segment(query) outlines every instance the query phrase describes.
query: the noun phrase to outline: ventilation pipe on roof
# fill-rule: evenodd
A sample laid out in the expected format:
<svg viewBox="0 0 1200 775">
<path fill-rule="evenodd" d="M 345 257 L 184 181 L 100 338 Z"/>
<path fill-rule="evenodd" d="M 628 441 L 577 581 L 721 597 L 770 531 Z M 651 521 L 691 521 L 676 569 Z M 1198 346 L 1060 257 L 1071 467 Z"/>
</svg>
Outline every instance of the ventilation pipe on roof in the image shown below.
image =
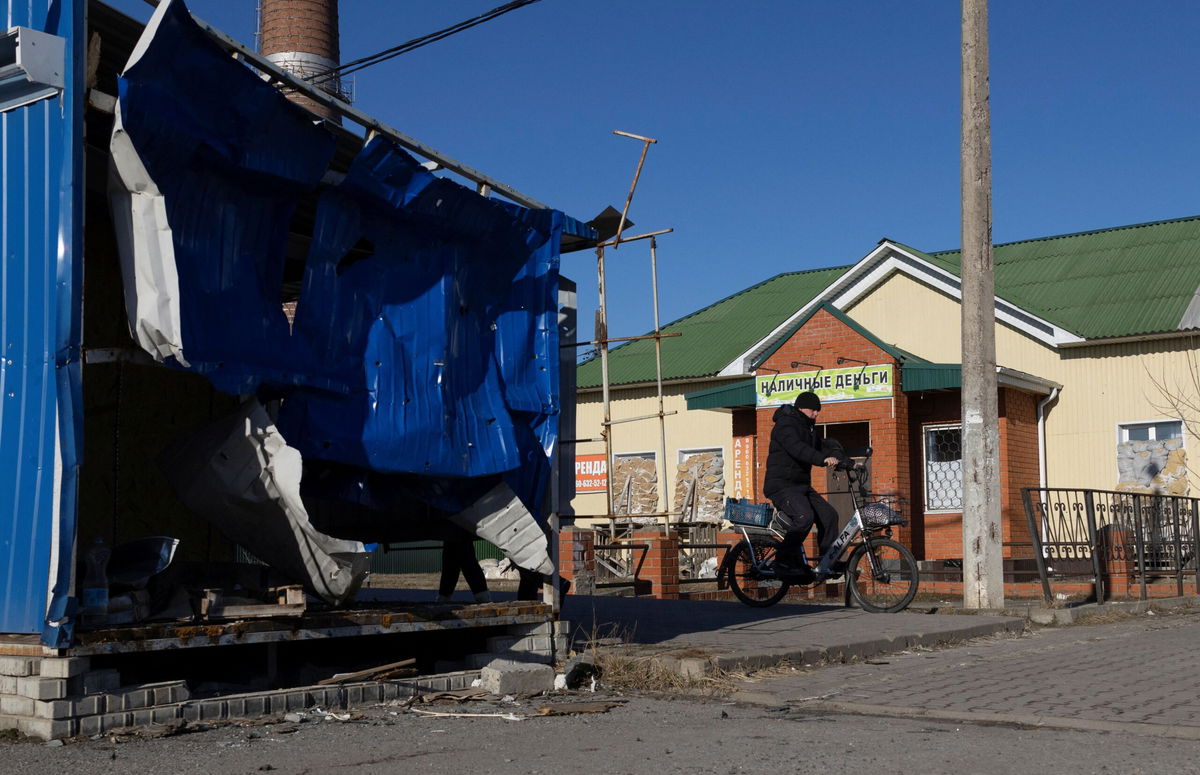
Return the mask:
<svg viewBox="0 0 1200 775">
<path fill-rule="evenodd" d="M 1037 421 L 1039 464 L 1039 486 L 1043 488 L 1047 487 L 1046 445 L 1045 436 L 1045 410 L 1049 404 L 1056 400 L 1060 389 L 1056 386 L 1047 397 L 1037 404 Z"/>
<path fill-rule="evenodd" d="M 282 69 L 347 102 L 351 98 L 337 74 L 330 75 L 330 71 L 338 66 L 340 58 L 338 0 L 259 0 L 259 48 L 264 57 Z M 292 93 L 290 99 L 328 120 L 340 123 L 340 115 L 332 109 L 322 105 L 301 94 Z"/>
</svg>

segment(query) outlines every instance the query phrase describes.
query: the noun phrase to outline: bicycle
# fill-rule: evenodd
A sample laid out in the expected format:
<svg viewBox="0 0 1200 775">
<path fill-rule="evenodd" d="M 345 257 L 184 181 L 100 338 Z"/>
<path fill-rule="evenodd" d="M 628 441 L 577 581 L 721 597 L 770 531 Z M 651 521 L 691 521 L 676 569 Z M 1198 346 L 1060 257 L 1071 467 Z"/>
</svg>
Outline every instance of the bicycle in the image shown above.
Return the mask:
<svg viewBox="0 0 1200 775">
<path fill-rule="evenodd" d="M 850 594 L 863 610 L 875 613 L 891 613 L 901 611 L 911 603 L 918 591 L 919 573 L 915 558 L 909 549 L 891 538 L 893 527 L 908 524 L 898 509 L 899 499 L 895 496 L 870 494 L 866 486 L 868 475 L 863 463 L 856 464 L 848 460 L 834 469 L 846 473 L 847 489 L 854 506 L 854 512 L 847 524 L 815 566 L 815 580 L 806 583 L 777 573 L 774 564 L 779 542 L 790 523 L 786 516 L 768 504 L 751 504 L 744 500 L 726 499 L 726 518 L 741 530 L 743 539 L 728 550 L 718 574 L 718 582 L 722 589 L 727 585 L 742 603 L 755 607 L 767 607 L 779 602 L 793 585 L 819 584 L 839 576 L 833 566 L 848 548 L 850 552 L 844 571 Z M 851 456 L 869 460 L 872 449 L 868 448 Z"/>
</svg>

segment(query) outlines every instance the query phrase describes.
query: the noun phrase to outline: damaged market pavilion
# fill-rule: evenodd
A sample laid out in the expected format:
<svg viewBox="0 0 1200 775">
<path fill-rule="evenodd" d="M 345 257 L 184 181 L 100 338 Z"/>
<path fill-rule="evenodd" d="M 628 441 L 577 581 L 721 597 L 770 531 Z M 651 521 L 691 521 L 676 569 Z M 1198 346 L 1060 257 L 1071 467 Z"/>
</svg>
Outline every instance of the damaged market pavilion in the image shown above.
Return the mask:
<svg viewBox="0 0 1200 775">
<path fill-rule="evenodd" d="M 484 650 L 489 636 L 554 636 L 554 581 L 541 600 L 460 608 L 357 600 L 373 547 L 467 531 L 493 543 L 517 566 L 553 579 L 557 505 L 571 498 L 572 479 L 558 475 L 559 424 L 573 402 L 574 286 L 559 274 L 559 254 L 595 244 L 593 229 L 435 151 L 288 73 L 192 16 L 181 0 L 162 1 L 144 26 L 96 0 L 7 1 L 10 27 L 0 48 L 0 116 L 4 139 L 4 266 L 0 320 L 0 472 L 10 505 L 0 515 L 0 659 L 17 660 L 5 674 L 31 689 L 0 714 L 0 724 L 49 738 L 103 728 L 105 713 L 86 690 L 178 679 L 179 649 L 188 649 L 189 680 L 216 686 L 231 657 L 282 681 L 288 666 L 346 663 L 350 650 L 379 665 L 406 655 L 400 637 L 429 637 L 442 654 Z M 89 619 L 81 598 L 89 549 L 98 541 L 111 550 L 109 607 Z M 324 120 L 286 98 L 296 90 L 341 116 Z M 178 692 L 166 698 L 176 714 L 183 713 Z"/>
</svg>

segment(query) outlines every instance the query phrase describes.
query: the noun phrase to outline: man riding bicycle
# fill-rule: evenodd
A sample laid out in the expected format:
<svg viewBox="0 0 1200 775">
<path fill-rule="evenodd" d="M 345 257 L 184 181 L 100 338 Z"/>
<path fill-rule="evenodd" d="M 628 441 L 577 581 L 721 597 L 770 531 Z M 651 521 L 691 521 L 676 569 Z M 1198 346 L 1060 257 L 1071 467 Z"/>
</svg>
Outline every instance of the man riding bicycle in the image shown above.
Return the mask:
<svg viewBox="0 0 1200 775">
<path fill-rule="evenodd" d="M 819 555 L 823 555 L 836 536 L 837 512 L 811 485 L 812 467 L 837 465 L 842 459 L 841 445 L 832 440 L 822 440 L 817 432 L 816 420 L 821 410 L 820 398 L 814 392 L 803 392 L 797 396 L 793 405 L 780 407 L 774 415 L 763 491 L 777 509 L 789 517 L 791 525 L 779 546 L 775 566 L 779 574 L 794 577 L 803 584 L 815 581 L 815 575 L 805 556 L 803 545 L 815 522 L 818 530 Z M 835 563 L 832 578 L 841 575 L 844 563 Z"/>
</svg>

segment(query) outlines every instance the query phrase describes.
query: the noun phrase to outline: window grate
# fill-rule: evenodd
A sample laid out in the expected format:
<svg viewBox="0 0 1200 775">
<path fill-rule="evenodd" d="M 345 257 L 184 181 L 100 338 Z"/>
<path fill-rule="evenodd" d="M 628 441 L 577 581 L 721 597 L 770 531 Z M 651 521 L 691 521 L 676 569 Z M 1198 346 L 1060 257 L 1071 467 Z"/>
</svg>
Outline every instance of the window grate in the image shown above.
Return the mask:
<svg viewBox="0 0 1200 775">
<path fill-rule="evenodd" d="M 925 507 L 927 511 L 953 511 L 962 509 L 962 442 L 961 425 L 928 427 L 924 431 L 925 465 Z"/>
</svg>

